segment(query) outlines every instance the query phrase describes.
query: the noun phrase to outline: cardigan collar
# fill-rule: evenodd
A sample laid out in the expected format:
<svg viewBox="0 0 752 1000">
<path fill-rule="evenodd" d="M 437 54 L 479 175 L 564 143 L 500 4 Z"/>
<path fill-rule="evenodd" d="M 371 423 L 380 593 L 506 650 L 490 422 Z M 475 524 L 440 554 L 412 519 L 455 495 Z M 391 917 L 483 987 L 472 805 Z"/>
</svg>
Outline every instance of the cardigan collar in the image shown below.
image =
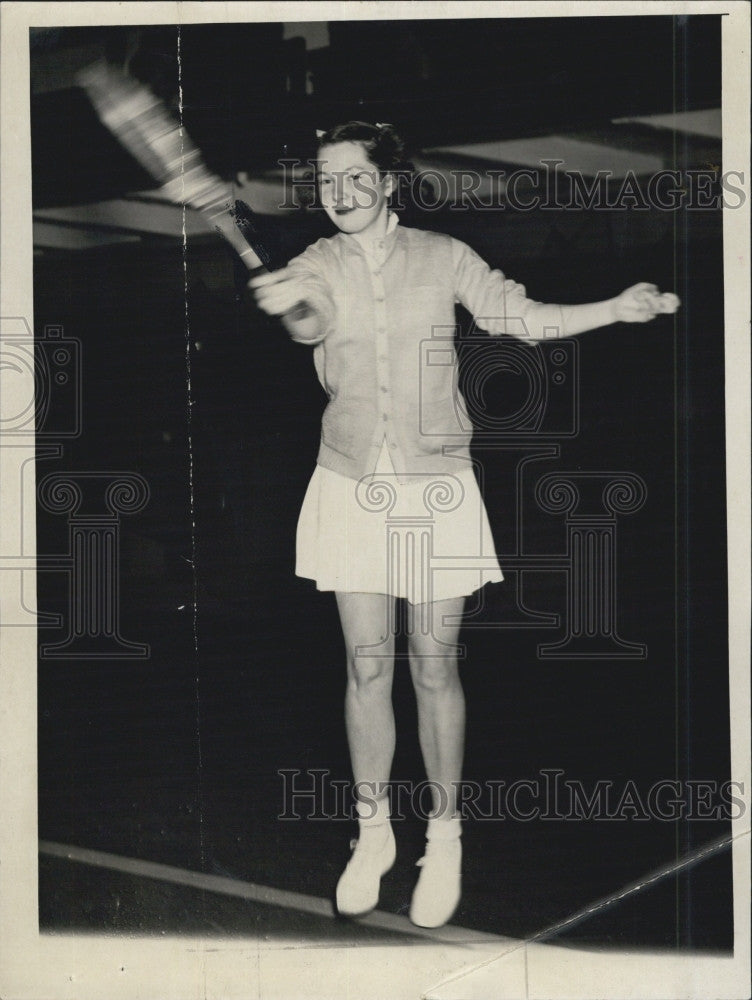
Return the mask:
<svg viewBox="0 0 752 1000">
<path fill-rule="evenodd" d="M 342 234 L 348 247 L 361 252 L 379 266 L 383 264 L 390 254 L 396 240 L 396 236 L 399 223 L 399 219 L 396 213 L 389 211 L 386 232 L 384 238 L 375 238 L 366 236 L 362 237 L 358 234 Z"/>
</svg>

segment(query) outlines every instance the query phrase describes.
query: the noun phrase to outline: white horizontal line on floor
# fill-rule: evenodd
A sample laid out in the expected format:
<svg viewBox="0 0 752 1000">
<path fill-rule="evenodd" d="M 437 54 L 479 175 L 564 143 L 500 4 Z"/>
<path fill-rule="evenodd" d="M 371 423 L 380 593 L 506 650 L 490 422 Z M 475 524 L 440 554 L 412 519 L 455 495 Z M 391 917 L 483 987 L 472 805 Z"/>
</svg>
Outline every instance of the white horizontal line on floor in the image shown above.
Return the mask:
<svg viewBox="0 0 752 1000">
<path fill-rule="evenodd" d="M 149 878 L 202 890 L 250 900 L 254 902 L 293 910 L 331 919 L 335 917 L 332 903 L 322 898 L 220 876 L 192 871 L 173 866 L 50 841 L 39 841 L 40 854 L 125 873 L 138 877 Z M 358 919 L 357 923 L 368 927 L 424 939 L 433 943 L 460 945 L 512 943 L 512 939 L 496 935 L 450 925 L 434 930 L 420 928 L 410 923 L 406 917 L 375 911 Z"/>
</svg>

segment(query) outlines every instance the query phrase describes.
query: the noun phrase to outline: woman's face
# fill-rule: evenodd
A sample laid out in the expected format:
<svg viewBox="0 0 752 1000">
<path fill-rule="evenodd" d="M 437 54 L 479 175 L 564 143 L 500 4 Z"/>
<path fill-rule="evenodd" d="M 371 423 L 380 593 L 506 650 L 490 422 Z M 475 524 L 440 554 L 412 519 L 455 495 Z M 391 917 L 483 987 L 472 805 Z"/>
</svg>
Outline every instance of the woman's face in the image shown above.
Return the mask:
<svg viewBox="0 0 752 1000">
<path fill-rule="evenodd" d="M 353 234 L 364 233 L 376 225 L 380 219 L 386 216 L 388 198 L 392 190 L 393 181 L 391 175 L 380 176 L 378 169 L 370 160 L 363 146 L 358 142 L 342 142 L 322 147 L 319 153 L 317 177 L 321 203 L 328 216 L 341 231 Z"/>
</svg>

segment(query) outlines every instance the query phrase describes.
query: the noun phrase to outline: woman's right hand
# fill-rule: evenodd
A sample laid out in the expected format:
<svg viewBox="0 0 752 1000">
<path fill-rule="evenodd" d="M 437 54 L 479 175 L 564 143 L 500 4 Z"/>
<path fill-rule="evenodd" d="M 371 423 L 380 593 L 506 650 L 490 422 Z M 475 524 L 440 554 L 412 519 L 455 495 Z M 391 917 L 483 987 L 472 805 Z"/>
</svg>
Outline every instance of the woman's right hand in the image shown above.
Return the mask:
<svg viewBox="0 0 752 1000">
<path fill-rule="evenodd" d="M 263 273 L 252 278 L 248 284 L 252 290 L 258 306 L 269 315 L 282 316 L 293 313 L 301 314 L 300 307 L 305 299 L 305 288 L 300 279 L 290 275 L 286 267 L 270 273 Z"/>
<path fill-rule="evenodd" d="M 301 278 L 290 273 L 287 267 L 274 272 L 257 275 L 249 281 L 249 286 L 253 291 L 258 307 L 270 315 L 280 317 L 284 325 L 294 340 L 316 344 L 322 337 L 321 320 L 310 300 L 312 294 L 310 287 Z"/>
</svg>

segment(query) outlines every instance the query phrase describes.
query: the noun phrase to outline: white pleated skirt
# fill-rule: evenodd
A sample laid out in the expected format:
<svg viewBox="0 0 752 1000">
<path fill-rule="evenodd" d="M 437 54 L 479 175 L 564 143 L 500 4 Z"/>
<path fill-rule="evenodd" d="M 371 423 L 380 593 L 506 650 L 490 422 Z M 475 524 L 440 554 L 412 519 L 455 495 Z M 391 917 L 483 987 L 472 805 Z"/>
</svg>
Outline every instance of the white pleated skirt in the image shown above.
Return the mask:
<svg viewBox="0 0 752 1000">
<path fill-rule="evenodd" d="M 296 575 L 314 580 L 320 591 L 383 593 L 417 604 L 466 596 L 490 582 L 503 580 L 483 500 L 471 467 L 456 472 L 412 477 L 405 483 L 398 482 L 387 448 L 383 444 L 374 474 L 357 481 L 317 465 L 306 492 L 297 527 Z"/>
</svg>

